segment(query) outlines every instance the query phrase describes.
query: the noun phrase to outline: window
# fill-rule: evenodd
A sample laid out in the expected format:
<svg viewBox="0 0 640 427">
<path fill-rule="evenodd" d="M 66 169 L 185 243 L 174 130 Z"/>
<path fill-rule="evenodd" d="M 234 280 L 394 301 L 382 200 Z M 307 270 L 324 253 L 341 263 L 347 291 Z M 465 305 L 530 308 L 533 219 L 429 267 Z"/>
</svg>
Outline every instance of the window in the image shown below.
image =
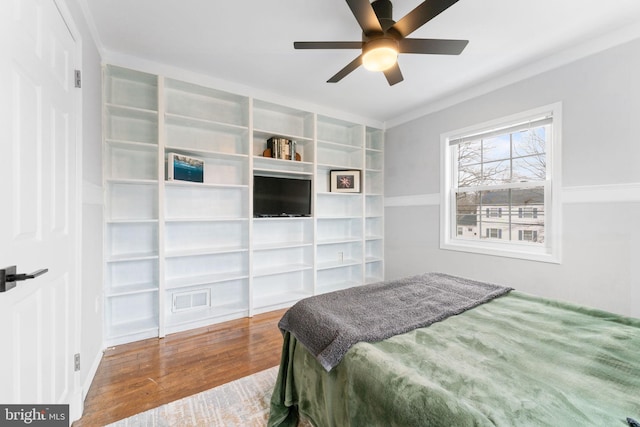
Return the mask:
<svg viewBox="0 0 640 427">
<path fill-rule="evenodd" d="M 529 207 L 530 208 L 524 207 L 519 207 L 518 210 L 518 217 L 521 218 L 537 218 L 538 212 L 538 208 L 536 207 L 533 208 Z"/>
<path fill-rule="evenodd" d="M 486 237 L 488 238 L 501 239 L 502 237 L 502 230 L 497 228 L 486 228 Z"/>
<path fill-rule="evenodd" d="M 501 218 L 502 216 L 502 208 L 487 208 L 486 211 L 486 217 L 489 218 Z"/>
<path fill-rule="evenodd" d="M 522 241 L 531 241 L 536 242 L 537 240 L 538 231 L 536 230 L 520 230 L 518 231 L 519 235 L 518 239 Z"/>
<path fill-rule="evenodd" d="M 560 177 L 559 167 L 561 112 L 560 103 L 442 135 L 443 153 L 441 248 L 553 262 L 559 262 L 560 243 L 557 239 L 560 221 L 559 199 Z M 465 227 L 469 232 L 459 233 L 459 227 Z"/>
</svg>

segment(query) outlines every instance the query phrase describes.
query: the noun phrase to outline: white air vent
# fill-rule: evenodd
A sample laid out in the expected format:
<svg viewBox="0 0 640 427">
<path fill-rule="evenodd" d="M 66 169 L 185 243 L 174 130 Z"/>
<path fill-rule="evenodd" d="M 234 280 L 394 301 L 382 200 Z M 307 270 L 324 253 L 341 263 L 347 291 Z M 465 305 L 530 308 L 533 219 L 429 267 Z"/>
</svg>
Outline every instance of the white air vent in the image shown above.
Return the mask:
<svg viewBox="0 0 640 427">
<path fill-rule="evenodd" d="M 203 290 L 198 290 L 189 292 L 173 293 L 172 296 L 172 311 L 175 312 L 205 308 L 210 306 L 210 289 L 205 289 Z"/>
</svg>

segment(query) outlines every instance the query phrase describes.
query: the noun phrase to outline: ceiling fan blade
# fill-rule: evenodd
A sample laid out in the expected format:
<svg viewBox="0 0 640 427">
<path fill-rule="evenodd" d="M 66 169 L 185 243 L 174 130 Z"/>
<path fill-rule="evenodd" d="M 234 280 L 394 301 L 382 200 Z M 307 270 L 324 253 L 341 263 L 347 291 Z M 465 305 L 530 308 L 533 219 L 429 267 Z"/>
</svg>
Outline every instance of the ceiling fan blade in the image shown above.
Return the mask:
<svg viewBox="0 0 640 427">
<path fill-rule="evenodd" d="M 362 55 L 360 55 L 352 61 L 327 81 L 327 83 L 336 83 L 338 82 L 360 66 L 362 63 Z"/>
<path fill-rule="evenodd" d="M 390 86 L 392 86 L 399 82 L 403 81 L 403 76 L 401 72 L 398 64 L 396 63 L 394 66 L 384 71 L 384 74 Z"/>
<path fill-rule="evenodd" d="M 459 0 L 426 0 L 393 25 L 394 29 L 399 32 L 402 37 L 406 37 L 411 33 L 426 23 L 457 2 Z"/>
<path fill-rule="evenodd" d="M 376 14 L 369 0 L 346 0 L 347 3 L 360 26 L 365 34 L 368 34 L 374 32 L 382 33 L 383 31 Z"/>
<path fill-rule="evenodd" d="M 417 39 L 407 38 L 399 41 L 399 53 L 432 54 L 459 55 L 466 47 L 469 41 L 467 40 L 432 39 Z"/>
<path fill-rule="evenodd" d="M 294 42 L 294 48 L 297 49 L 361 49 L 363 45 L 363 42 L 352 41 L 320 41 L 316 42 Z"/>
</svg>

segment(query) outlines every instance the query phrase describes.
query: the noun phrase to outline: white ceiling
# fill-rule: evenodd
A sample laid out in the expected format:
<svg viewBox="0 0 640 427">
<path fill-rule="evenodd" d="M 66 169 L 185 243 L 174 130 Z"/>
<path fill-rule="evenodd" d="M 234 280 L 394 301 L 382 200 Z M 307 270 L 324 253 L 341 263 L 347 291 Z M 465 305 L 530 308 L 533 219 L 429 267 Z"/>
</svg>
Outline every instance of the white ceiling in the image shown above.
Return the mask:
<svg viewBox="0 0 640 427">
<path fill-rule="evenodd" d="M 359 54 L 358 50 L 293 50 L 293 41 L 361 40 L 361 30 L 344 0 L 85 0 L 85 8 L 94 24 L 99 44 L 107 59 L 110 54 L 126 55 L 214 77 L 222 80 L 383 122 L 396 119 L 436 101 L 563 51 L 625 28 L 636 27 L 640 19 L 640 0 L 461 0 L 409 36 L 415 38 L 467 39 L 471 42 L 460 56 L 419 55 L 401 54 L 398 60 L 405 80 L 390 88 L 383 74 L 366 71 L 361 67 L 334 85 L 325 81 Z M 398 20 L 419 4 L 421 0 L 395 0 L 394 19 Z"/>
</svg>

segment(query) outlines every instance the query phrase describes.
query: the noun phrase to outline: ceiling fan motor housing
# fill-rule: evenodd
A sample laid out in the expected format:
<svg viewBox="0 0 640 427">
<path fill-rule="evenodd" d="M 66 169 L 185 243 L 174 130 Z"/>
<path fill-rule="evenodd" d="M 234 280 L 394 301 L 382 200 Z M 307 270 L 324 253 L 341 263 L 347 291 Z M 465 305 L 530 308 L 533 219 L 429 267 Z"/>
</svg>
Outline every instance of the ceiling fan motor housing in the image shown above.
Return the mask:
<svg viewBox="0 0 640 427">
<path fill-rule="evenodd" d="M 401 35 L 391 28 L 395 23 L 392 17 L 393 15 L 393 6 L 390 0 L 375 0 L 371 5 L 376 15 L 385 35 L 391 29 L 388 34 L 397 39 L 401 38 Z M 363 41 L 366 41 L 371 38 L 382 35 L 376 32 L 375 32 L 367 34 L 363 33 Z"/>
</svg>

